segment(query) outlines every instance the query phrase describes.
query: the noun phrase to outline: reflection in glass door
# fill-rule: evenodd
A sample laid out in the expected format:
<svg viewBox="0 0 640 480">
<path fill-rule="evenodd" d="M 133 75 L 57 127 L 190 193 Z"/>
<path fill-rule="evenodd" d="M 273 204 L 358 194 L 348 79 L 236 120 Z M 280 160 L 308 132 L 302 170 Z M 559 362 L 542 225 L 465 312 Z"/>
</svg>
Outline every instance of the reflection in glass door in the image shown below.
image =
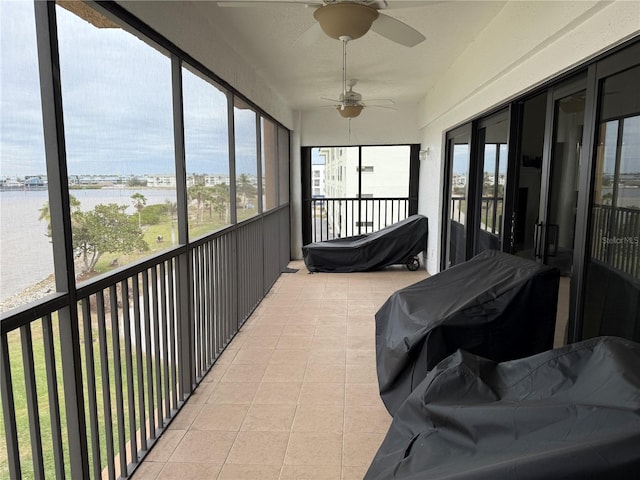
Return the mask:
<svg viewBox="0 0 640 480">
<path fill-rule="evenodd" d="M 470 128 L 463 128 L 449 135 L 447 144 L 448 152 L 448 178 L 449 192 L 447 201 L 448 205 L 448 218 L 445 243 L 447 251 L 444 256 L 443 269 L 466 261 L 467 239 L 467 218 L 468 196 L 470 164 L 470 143 L 471 139 Z"/>
<path fill-rule="evenodd" d="M 585 104 L 584 77 L 554 88 L 522 103 L 522 125 L 517 170 L 511 231 L 511 252 L 519 256 L 557 267 L 561 273 L 557 312 L 555 346 L 565 344 L 569 317 L 571 282 L 573 267 L 580 156 L 584 126 Z"/>
<path fill-rule="evenodd" d="M 509 124 L 508 112 L 504 111 L 489 118 L 481 123 L 478 130 L 479 146 L 479 163 L 483 167 L 479 175 L 475 206 L 476 217 L 475 222 L 475 250 L 476 254 L 488 249 L 502 250 L 502 238 L 504 195 L 506 183 Z"/>
<path fill-rule="evenodd" d="M 556 330 L 555 347 L 565 344 L 567 339 L 573 266 L 578 189 L 578 177 L 580 156 L 584 126 L 585 106 L 585 91 L 583 90 L 554 101 L 553 134 L 553 142 L 546 170 L 548 177 L 546 189 L 546 204 L 542 201 L 541 221 L 536 227 L 536 258 L 546 264 L 557 267 L 561 273 L 556 319 Z"/>
<path fill-rule="evenodd" d="M 616 335 L 640 342 L 640 94 L 637 87 L 640 83 L 640 65 L 621 73 L 606 78 L 602 83 L 598 124 L 593 191 L 590 209 L 590 247 L 588 254 L 583 327 L 583 338 L 601 335 Z"/>
</svg>

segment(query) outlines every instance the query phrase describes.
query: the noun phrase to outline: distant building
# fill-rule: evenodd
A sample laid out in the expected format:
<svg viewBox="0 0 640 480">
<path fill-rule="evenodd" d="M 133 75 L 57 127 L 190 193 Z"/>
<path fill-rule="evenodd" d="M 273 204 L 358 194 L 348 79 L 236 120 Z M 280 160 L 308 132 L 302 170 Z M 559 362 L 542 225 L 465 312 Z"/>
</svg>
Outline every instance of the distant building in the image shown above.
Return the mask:
<svg viewBox="0 0 640 480">
<path fill-rule="evenodd" d="M 318 153 L 324 160 L 324 190 L 327 198 L 364 199 L 371 199 L 361 203 L 361 208 L 353 210 L 348 202 L 340 202 L 340 209 L 327 209 L 328 222 L 338 231 L 333 232 L 336 237 L 340 237 L 374 231 L 405 218 L 405 200 L 393 200 L 381 201 L 376 199 L 391 198 L 406 199 L 408 195 L 409 171 L 409 154 L 407 148 L 402 146 L 397 148 L 390 147 L 374 148 L 363 151 L 361 163 L 358 148 L 321 148 Z M 315 177 L 312 177 L 312 188 L 315 188 Z M 312 165 L 312 176 L 315 169 L 319 165 Z"/>
</svg>

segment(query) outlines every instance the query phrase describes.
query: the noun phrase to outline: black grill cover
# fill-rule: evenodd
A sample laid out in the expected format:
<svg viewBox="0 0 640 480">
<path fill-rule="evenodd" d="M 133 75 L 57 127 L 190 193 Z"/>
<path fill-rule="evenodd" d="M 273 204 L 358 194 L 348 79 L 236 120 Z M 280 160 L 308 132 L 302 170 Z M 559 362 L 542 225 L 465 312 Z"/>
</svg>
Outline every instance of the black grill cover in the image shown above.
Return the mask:
<svg viewBox="0 0 640 480">
<path fill-rule="evenodd" d="M 373 233 L 313 243 L 303 246 L 303 255 L 306 266 L 310 272 L 354 272 L 378 270 L 390 265 L 406 263 L 409 259 L 426 249 L 428 229 L 428 219 L 421 215 L 412 215 L 406 219 Z"/>
<path fill-rule="evenodd" d="M 366 475 L 365 480 L 401 479 L 407 480 L 586 479 L 640 479 L 640 344 L 614 337 L 600 337 L 526 358 L 498 364 L 460 350 L 434 368 L 398 410 L 387 434 Z"/>
<path fill-rule="evenodd" d="M 559 278 L 559 270 L 532 261 L 497 251 L 485 251 L 470 260 L 394 293 L 376 313 L 376 342 L 377 372 L 381 396 L 387 408 L 392 415 L 413 389 L 437 363 L 460 348 L 496 361 L 510 360 L 535 354 L 552 348 L 554 334 Z"/>
</svg>

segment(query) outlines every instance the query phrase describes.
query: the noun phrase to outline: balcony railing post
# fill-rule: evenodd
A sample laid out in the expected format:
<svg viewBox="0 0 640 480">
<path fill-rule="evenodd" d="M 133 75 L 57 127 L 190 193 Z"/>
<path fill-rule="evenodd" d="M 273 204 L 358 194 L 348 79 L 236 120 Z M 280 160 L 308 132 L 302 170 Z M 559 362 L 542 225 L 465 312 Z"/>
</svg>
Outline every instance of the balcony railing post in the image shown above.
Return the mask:
<svg viewBox="0 0 640 480">
<path fill-rule="evenodd" d="M 177 284 L 176 288 L 177 294 L 177 333 L 178 339 L 177 343 L 178 349 L 177 355 L 179 368 L 179 382 L 181 389 L 180 401 L 183 401 L 193 390 L 195 383 L 193 348 L 195 344 L 194 335 L 194 331 L 192 327 L 192 312 L 191 300 L 193 297 L 192 287 L 194 283 L 193 273 L 190 268 L 189 261 L 189 253 L 183 253 L 177 257 Z"/>
</svg>

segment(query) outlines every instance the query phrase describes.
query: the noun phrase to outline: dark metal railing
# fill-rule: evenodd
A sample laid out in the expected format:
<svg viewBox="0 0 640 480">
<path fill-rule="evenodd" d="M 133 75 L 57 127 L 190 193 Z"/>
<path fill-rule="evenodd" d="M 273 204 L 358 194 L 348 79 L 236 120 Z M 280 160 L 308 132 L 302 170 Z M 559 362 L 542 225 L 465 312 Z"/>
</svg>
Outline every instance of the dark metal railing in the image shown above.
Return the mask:
<svg viewBox="0 0 640 480">
<path fill-rule="evenodd" d="M 130 266 L 78 288 L 75 295 L 57 294 L 41 303 L 11 313 L 0 321 L 0 393 L 2 400 L 1 424 L 5 434 L 0 445 L 0 478 L 124 478 L 130 475 L 275 281 L 289 260 L 289 229 L 289 208 L 283 207 L 189 244 Z"/>
<path fill-rule="evenodd" d="M 594 205 L 592 209 L 592 232 L 591 257 L 635 278 L 640 278 L 640 210 L 633 208 L 614 207 L 609 205 Z"/>
<path fill-rule="evenodd" d="M 503 197 L 482 197 L 480 205 L 480 229 L 495 235 L 500 235 L 504 200 Z M 466 224 L 466 197 L 450 197 L 451 204 L 450 219 L 461 224 Z"/>
<path fill-rule="evenodd" d="M 410 215 L 410 198 L 405 198 L 391 197 L 387 198 L 317 198 L 311 199 L 311 223 L 312 241 L 315 242 L 364 234 L 376 231 L 405 219 Z"/>
</svg>

